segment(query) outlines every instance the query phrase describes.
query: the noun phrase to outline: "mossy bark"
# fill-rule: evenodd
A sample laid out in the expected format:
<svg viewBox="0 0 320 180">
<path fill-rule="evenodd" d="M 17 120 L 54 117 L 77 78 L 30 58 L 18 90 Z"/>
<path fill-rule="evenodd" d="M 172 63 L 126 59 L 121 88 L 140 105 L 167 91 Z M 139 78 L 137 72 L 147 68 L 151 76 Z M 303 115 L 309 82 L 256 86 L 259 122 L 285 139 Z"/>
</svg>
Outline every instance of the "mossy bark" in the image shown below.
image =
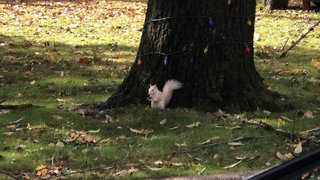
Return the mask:
<svg viewBox="0 0 320 180">
<path fill-rule="evenodd" d="M 199 0 L 174 0 L 149 0 L 144 29 L 142 35 L 137 57 L 134 62 L 128 75 L 112 96 L 105 102 L 101 104 L 101 108 L 109 108 L 139 103 L 143 104 L 147 103 L 147 91 L 149 84 L 156 84 L 161 88 L 168 79 L 176 79 L 184 84 L 183 88 L 174 93 L 170 107 L 192 107 L 207 111 L 213 111 L 218 109 L 231 110 L 254 110 L 258 107 L 267 108 L 273 103 L 274 98 L 264 85 L 261 78 L 255 68 L 253 54 L 253 41 L 256 0 L 232 1 L 230 5 L 225 1 Z M 172 17 L 160 21 L 150 22 L 151 20 L 166 17 Z M 167 54 L 167 65 L 164 61 L 166 55 L 149 52 L 159 52 Z"/>
</svg>

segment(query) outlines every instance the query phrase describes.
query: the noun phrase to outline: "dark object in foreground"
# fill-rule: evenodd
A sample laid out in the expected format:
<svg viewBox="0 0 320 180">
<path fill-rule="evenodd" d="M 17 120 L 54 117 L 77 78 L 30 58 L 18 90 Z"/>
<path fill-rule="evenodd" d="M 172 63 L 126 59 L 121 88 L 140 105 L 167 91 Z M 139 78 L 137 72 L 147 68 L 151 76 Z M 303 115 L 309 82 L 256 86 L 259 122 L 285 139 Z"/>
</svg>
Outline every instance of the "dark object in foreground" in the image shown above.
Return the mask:
<svg viewBox="0 0 320 180">
<path fill-rule="evenodd" d="M 304 38 L 305 38 L 308 33 L 314 30 L 314 28 L 320 24 L 320 21 L 317 22 L 317 23 L 310 27 L 308 31 L 304 34 L 300 36 L 298 40 L 293 43 L 288 49 L 279 56 L 279 59 L 284 57 L 287 53 L 289 51 L 294 47 Z"/>
<path fill-rule="evenodd" d="M 313 150 L 300 156 L 290 160 L 278 166 L 272 168 L 261 173 L 248 178 L 250 180 L 262 180 L 267 179 L 265 180 L 276 179 L 300 179 L 303 174 L 309 172 L 313 171 L 315 169 L 320 167 L 320 148 L 317 148 Z"/>
</svg>

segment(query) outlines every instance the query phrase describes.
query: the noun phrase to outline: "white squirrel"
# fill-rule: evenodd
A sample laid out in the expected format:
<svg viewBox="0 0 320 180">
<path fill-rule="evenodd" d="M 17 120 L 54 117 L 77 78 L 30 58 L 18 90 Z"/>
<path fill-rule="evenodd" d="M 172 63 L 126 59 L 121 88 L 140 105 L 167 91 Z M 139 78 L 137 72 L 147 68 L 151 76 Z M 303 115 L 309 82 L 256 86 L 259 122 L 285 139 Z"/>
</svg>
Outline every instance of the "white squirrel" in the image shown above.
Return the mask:
<svg viewBox="0 0 320 180">
<path fill-rule="evenodd" d="M 148 94 L 149 94 L 148 100 L 151 101 L 151 107 L 154 108 L 165 109 L 165 108 L 169 103 L 172 97 L 173 91 L 176 90 L 180 89 L 183 85 L 182 83 L 176 80 L 171 79 L 171 80 L 166 81 L 166 82 L 163 88 L 163 92 L 159 91 L 156 85 L 150 85 L 148 90 Z"/>
</svg>

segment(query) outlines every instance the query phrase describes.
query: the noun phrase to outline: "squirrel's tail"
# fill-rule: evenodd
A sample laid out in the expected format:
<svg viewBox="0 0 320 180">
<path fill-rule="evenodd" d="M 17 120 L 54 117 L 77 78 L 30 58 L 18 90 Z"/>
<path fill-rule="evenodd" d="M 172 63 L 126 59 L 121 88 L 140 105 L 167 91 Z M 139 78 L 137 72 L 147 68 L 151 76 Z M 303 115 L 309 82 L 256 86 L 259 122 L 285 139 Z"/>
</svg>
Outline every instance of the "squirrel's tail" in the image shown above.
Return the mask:
<svg viewBox="0 0 320 180">
<path fill-rule="evenodd" d="M 165 106 L 169 103 L 172 97 L 173 91 L 174 90 L 180 89 L 183 85 L 182 83 L 176 80 L 170 79 L 172 80 L 168 80 L 165 84 L 163 88 L 163 92 L 165 99 Z"/>
</svg>

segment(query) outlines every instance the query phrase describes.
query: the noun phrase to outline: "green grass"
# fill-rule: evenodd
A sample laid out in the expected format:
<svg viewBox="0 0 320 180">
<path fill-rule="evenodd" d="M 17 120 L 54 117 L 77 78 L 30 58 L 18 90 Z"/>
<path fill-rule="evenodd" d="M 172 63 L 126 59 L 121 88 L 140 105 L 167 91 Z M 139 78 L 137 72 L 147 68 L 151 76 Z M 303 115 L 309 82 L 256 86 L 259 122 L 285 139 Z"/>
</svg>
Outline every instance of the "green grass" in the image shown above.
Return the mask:
<svg viewBox="0 0 320 180">
<path fill-rule="evenodd" d="M 284 95 L 283 104 L 290 104 L 294 106 L 283 112 L 269 114 L 261 110 L 242 114 L 204 113 L 189 109 L 179 109 L 156 110 L 140 105 L 99 112 L 99 117 L 85 117 L 71 110 L 81 104 L 105 101 L 119 85 L 127 73 L 134 59 L 141 33 L 137 31 L 142 25 L 146 6 L 144 3 L 117 1 L 98 2 L 100 3 L 78 4 L 67 3 L 63 6 L 56 4 L 44 6 L 39 4 L 13 8 L 0 4 L 1 25 L 0 34 L 0 100 L 7 100 L 1 104 L 14 104 L 33 103 L 35 108 L 13 111 L 0 111 L 0 168 L 16 175 L 25 174 L 31 178 L 37 177 L 37 167 L 44 164 L 48 170 L 58 169 L 58 173 L 70 174 L 68 177 L 76 179 L 80 177 L 88 178 L 107 177 L 118 179 L 156 178 L 174 176 L 245 171 L 264 169 L 283 162 L 274 155 L 278 152 L 284 153 L 293 152 L 292 144 L 298 144 L 289 139 L 250 125 L 241 124 L 237 117 L 242 116 L 263 121 L 274 127 L 298 133 L 312 128 L 319 127 L 320 81 L 319 67 L 311 63 L 312 59 L 320 62 L 318 39 L 320 35 L 317 30 L 312 32 L 282 60 L 278 60 L 284 40 L 289 37 L 289 42 L 284 49 L 319 18 L 319 14 L 296 11 L 276 11 L 271 13 L 257 12 L 256 35 L 261 37 L 255 41 L 255 60 L 257 68 L 269 88 Z M 193 152 L 186 153 L 182 151 L 198 148 L 200 143 L 208 140 L 215 142 L 236 138 L 243 136 L 272 136 L 268 138 L 246 141 L 240 146 L 220 145 L 203 148 Z M 235 157 L 247 157 L 239 165 L 228 169 L 223 168 L 239 161 Z M 303 114 L 309 109 L 316 118 L 306 118 Z M 79 139 L 65 142 L 74 135 L 89 139 Z M 133 130 L 151 131 L 147 134 L 139 134 Z M 198 127 L 189 128 L 185 126 L 200 122 Z M 314 147 L 304 144 L 304 152 Z M 48 172 L 44 175 L 55 177 L 56 173 Z M 12 126 L 7 123 L 22 119 Z M 282 120 L 284 115 L 294 121 Z M 64 142 L 62 147 L 56 146 L 60 141 Z M 0 180 L 8 177 L 0 174 Z M 314 133 L 315 138 L 319 140 L 319 135 Z M 111 167 L 104 169 L 99 166 Z M 8 132 L 15 132 L 7 136 Z"/>
</svg>

